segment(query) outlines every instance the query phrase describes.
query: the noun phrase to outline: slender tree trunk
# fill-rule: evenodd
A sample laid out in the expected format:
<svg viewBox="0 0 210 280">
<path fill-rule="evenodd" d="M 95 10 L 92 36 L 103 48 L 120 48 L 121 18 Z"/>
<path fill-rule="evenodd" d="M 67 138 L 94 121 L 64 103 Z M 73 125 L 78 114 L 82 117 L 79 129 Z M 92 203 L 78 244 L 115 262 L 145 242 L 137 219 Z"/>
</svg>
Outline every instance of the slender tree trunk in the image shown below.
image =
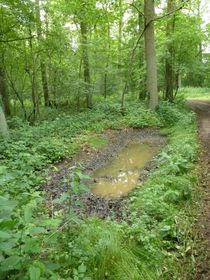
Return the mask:
<svg viewBox="0 0 210 280">
<path fill-rule="evenodd" d="M 174 86 L 174 68 L 173 70 L 174 52 L 173 44 L 171 41 L 171 37 L 174 33 L 175 17 L 173 14 L 171 17 L 167 19 L 166 34 L 166 41 L 167 39 L 166 48 L 165 68 L 165 80 L 166 84 L 165 93 L 165 98 L 171 102 L 173 102 L 174 96 L 173 92 Z M 174 0 L 168 0 L 167 3 L 167 13 L 169 13 L 173 11 L 174 9 Z"/>
<path fill-rule="evenodd" d="M 81 21 L 80 26 L 81 32 L 82 50 L 83 65 L 84 73 L 85 90 L 86 98 L 86 103 L 88 108 L 92 108 L 92 98 L 91 87 L 90 68 L 89 64 L 88 47 L 88 41 L 87 37 L 88 33 L 87 25 L 85 22 Z"/>
<path fill-rule="evenodd" d="M 139 91 L 138 98 L 139 100 L 147 98 L 146 97 L 146 78 L 144 74 L 144 80 L 142 84 L 142 79 L 140 79 L 139 84 Z M 143 41 L 142 41 L 140 42 L 139 43 L 139 70 L 142 71 L 142 69 L 144 66 L 144 59 L 145 61 L 144 55 L 145 51 Z M 144 28 L 144 20 L 143 16 L 139 11 L 138 16 L 138 21 L 139 33 L 141 34 L 143 32 Z"/>
<path fill-rule="evenodd" d="M 200 41 L 199 44 L 198 49 L 199 47 L 199 60 L 201 66 L 203 62 L 202 63 L 203 59 L 203 54 L 202 41 Z M 203 86 L 203 75 L 202 70 L 198 75 L 198 86 L 201 87 Z M 201 0 L 196 0 L 198 1 L 197 4 L 197 15 L 200 20 L 201 16 Z M 202 28 L 200 23 L 199 25 L 199 29 L 202 34 Z"/>
<path fill-rule="evenodd" d="M 146 63 L 147 85 L 147 90 L 149 94 L 150 98 L 149 106 L 154 111 L 158 104 L 158 96 L 157 79 L 157 75 L 156 54 L 155 45 L 154 24 L 154 0 L 144 0 L 144 5 L 145 25 L 146 29 L 144 34 L 145 40 L 145 55 Z"/>
<path fill-rule="evenodd" d="M 10 105 L 9 96 L 6 83 L 6 77 L 4 68 L 0 66 L 0 93 L 3 105 L 3 109 L 7 117 L 8 116 L 11 114 L 10 108 Z"/>
<path fill-rule="evenodd" d="M 106 60 L 105 70 L 104 77 L 104 96 L 105 100 L 107 96 L 107 89 L 108 73 L 108 69 L 110 61 L 110 50 L 111 46 L 110 41 L 110 25 L 108 21 L 107 32 L 107 47 L 106 47 L 108 54 Z"/>
<path fill-rule="evenodd" d="M 0 107 L 0 135 L 4 137 L 8 137 L 9 135 L 9 133 L 6 120 L 4 113 L 4 112 L 1 106 Z"/>
<path fill-rule="evenodd" d="M 174 97 L 173 94 L 173 87 L 174 81 L 173 68 L 171 58 L 166 58 L 165 65 L 165 80 L 166 84 L 165 93 L 165 99 L 171 101 L 169 102 L 173 102 Z"/>
<path fill-rule="evenodd" d="M 10 86 L 16 96 L 18 101 L 19 101 L 23 111 L 25 121 L 26 119 L 27 121 L 27 114 L 26 109 L 25 107 L 23 98 L 20 93 L 16 90 L 15 85 L 12 79 L 9 75 L 7 71 L 6 75 L 7 73 L 7 77 L 9 84 L 10 82 Z M 15 102 L 16 104 L 16 100 L 15 98 Z M 13 113 L 16 114 L 16 112 Z M 15 109 L 15 106 L 14 107 Z"/>
<path fill-rule="evenodd" d="M 80 101 L 81 87 L 80 81 L 81 81 L 82 64 L 82 59 L 80 59 L 79 67 L 78 71 L 79 69 L 78 77 L 79 81 L 77 93 L 76 100 L 77 98 L 77 111 L 79 111 L 80 107 Z"/>
<path fill-rule="evenodd" d="M 48 80 L 47 73 L 47 69 L 45 60 L 42 54 L 40 57 L 40 65 L 41 71 L 42 85 L 44 96 L 44 103 L 46 107 L 50 106 L 49 93 Z M 37 23 L 37 34 L 39 43 L 41 43 L 43 41 L 42 28 L 42 24 L 40 14 L 40 1 L 38 0 L 36 0 L 36 5 Z"/>
<path fill-rule="evenodd" d="M 118 66 L 119 70 L 121 67 L 122 59 L 121 55 L 122 56 L 121 52 L 122 48 L 122 34 L 123 18 L 122 2 L 122 0 L 119 0 L 119 19 L 118 34 Z"/>
<path fill-rule="evenodd" d="M 41 69 L 42 84 L 44 96 L 44 103 L 46 107 L 49 107 L 50 106 L 49 93 L 48 82 L 47 75 L 47 71 L 45 63 L 41 61 L 40 65 Z"/>
<path fill-rule="evenodd" d="M 31 54 L 32 66 L 31 73 L 29 72 L 30 77 L 31 81 L 31 94 L 33 106 L 32 114 L 32 123 L 34 123 L 36 119 L 37 115 L 38 113 L 39 115 L 39 106 L 37 93 L 36 84 L 36 76 L 35 63 L 35 59 L 33 51 L 33 46 L 32 39 L 29 39 L 29 45 Z M 30 27 L 29 26 L 29 32 L 31 38 L 32 36 L 32 32 Z"/>
</svg>

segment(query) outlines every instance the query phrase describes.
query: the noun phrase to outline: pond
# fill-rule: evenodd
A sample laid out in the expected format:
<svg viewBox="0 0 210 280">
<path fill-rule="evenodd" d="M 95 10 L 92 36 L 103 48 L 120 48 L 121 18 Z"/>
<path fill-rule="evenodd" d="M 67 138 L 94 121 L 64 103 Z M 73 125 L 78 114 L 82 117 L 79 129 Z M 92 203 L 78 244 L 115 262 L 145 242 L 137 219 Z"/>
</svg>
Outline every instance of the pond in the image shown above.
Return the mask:
<svg viewBox="0 0 210 280">
<path fill-rule="evenodd" d="M 135 142 L 131 142 L 120 152 L 119 152 L 118 156 L 110 162 L 104 166 L 96 170 L 92 175 L 94 182 L 90 187 L 91 191 L 96 194 L 102 196 L 112 198 L 117 198 L 125 195 L 133 189 L 135 188 L 141 175 L 141 172 L 143 169 L 152 159 L 158 152 L 160 148 L 158 145 L 152 144 L 148 144 Z"/>
</svg>

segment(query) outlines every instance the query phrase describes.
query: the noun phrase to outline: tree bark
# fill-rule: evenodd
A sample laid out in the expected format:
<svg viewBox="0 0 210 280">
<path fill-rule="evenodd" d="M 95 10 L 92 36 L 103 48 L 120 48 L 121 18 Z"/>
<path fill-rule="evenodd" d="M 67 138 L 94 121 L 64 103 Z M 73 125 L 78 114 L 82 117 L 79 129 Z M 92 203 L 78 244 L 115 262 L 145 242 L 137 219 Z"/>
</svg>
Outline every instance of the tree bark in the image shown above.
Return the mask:
<svg viewBox="0 0 210 280">
<path fill-rule="evenodd" d="M 174 96 L 173 92 L 174 86 L 174 71 L 173 67 L 174 53 L 173 43 L 171 41 L 171 36 L 172 36 L 174 32 L 175 16 L 173 15 L 168 19 L 166 29 L 166 41 L 167 39 L 166 48 L 165 68 L 165 83 L 166 81 L 165 90 L 165 98 L 171 102 L 173 102 Z M 168 0 L 167 3 L 167 13 L 169 13 L 173 11 L 174 9 L 174 0 Z"/>
<path fill-rule="evenodd" d="M 44 103 L 46 107 L 50 106 L 49 94 L 49 90 L 47 73 L 47 69 L 45 60 L 42 54 L 40 57 L 40 65 L 41 71 L 42 85 L 44 97 Z M 39 43 L 41 43 L 43 40 L 42 30 L 42 26 L 40 14 L 40 5 L 39 0 L 36 0 L 36 5 L 37 23 L 37 35 Z"/>
<path fill-rule="evenodd" d="M 123 0 L 119 0 L 119 23 L 118 30 L 119 28 L 118 33 L 118 68 L 121 69 L 122 59 L 121 54 L 122 56 L 122 34 L 123 18 L 122 1 Z"/>
<path fill-rule="evenodd" d="M 31 123 L 33 124 L 35 122 L 37 115 L 38 113 L 39 115 L 39 105 L 37 93 L 37 81 L 36 77 L 35 60 L 33 49 L 33 44 L 31 39 L 29 39 L 29 45 L 31 57 L 32 64 L 31 71 L 28 72 L 29 76 L 30 76 L 31 84 L 31 94 L 33 106 L 33 109 L 31 114 L 29 117 L 29 119 L 32 115 L 32 117 Z M 29 32 L 30 36 L 32 34 L 31 27 L 30 25 L 29 27 Z"/>
<path fill-rule="evenodd" d="M 199 44 L 198 48 L 199 50 L 199 60 L 201 66 L 203 64 L 202 60 L 203 62 L 203 54 L 202 41 L 200 41 Z M 203 75 L 202 70 L 198 75 L 198 86 L 201 87 L 203 86 Z M 198 0 L 197 5 L 197 15 L 200 20 L 201 17 L 201 0 Z M 200 23 L 199 25 L 199 29 L 202 34 L 202 28 Z"/>
<path fill-rule="evenodd" d="M 144 34 L 145 42 L 145 55 L 146 63 L 147 85 L 147 90 L 149 94 L 150 99 L 149 104 L 150 109 L 154 111 L 158 104 L 158 97 L 157 78 L 157 74 L 156 55 L 155 44 L 154 23 L 154 0 L 144 0 L 144 7 L 145 23 L 145 27 L 146 29 Z"/>
<path fill-rule="evenodd" d="M 81 21 L 80 24 L 81 33 L 82 49 L 83 68 L 84 72 L 85 91 L 86 97 L 86 103 L 88 108 L 92 108 L 92 100 L 91 87 L 90 68 L 89 64 L 88 47 L 88 41 L 87 36 L 88 32 L 87 25 L 84 21 Z"/>
<path fill-rule="evenodd" d="M 0 107 L 0 135 L 2 135 L 4 137 L 8 137 L 9 135 L 9 133 L 6 120 L 4 113 L 4 112 L 1 106 Z"/>
<path fill-rule="evenodd" d="M 108 20 L 107 33 L 107 42 L 106 49 L 108 54 L 106 58 L 106 62 L 104 76 L 104 95 L 103 93 L 105 100 L 107 96 L 107 89 L 108 73 L 108 69 L 110 61 L 110 50 L 111 46 L 110 39 L 110 25 Z"/>
<path fill-rule="evenodd" d="M 142 40 L 139 44 L 139 69 L 141 72 L 144 66 L 145 57 L 144 56 L 145 50 L 143 41 Z M 140 79 L 139 84 L 139 89 L 138 100 L 141 100 L 146 98 L 146 78 L 144 73 L 144 80 L 142 84 L 142 79 Z M 144 28 L 144 19 L 142 13 L 138 12 L 138 21 L 139 33 L 141 34 L 143 32 Z"/>
<path fill-rule="evenodd" d="M 0 66 L 0 93 L 3 105 L 3 109 L 7 117 L 8 116 L 11 114 L 10 105 L 9 96 L 6 83 L 6 77 L 4 68 Z"/>
</svg>

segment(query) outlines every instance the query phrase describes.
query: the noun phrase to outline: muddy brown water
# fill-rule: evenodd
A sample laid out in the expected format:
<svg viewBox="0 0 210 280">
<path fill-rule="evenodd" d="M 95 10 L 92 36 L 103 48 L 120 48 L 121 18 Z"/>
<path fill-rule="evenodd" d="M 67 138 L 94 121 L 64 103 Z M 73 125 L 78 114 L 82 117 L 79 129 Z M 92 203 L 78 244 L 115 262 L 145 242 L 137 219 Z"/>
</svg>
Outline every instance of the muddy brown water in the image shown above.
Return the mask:
<svg viewBox="0 0 210 280">
<path fill-rule="evenodd" d="M 115 159 L 111 161 L 104 166 L 100 168 L 93 172 L 92 176 L 95 182 L 90 187 L 91 191 L 97 195 L 106 197 L 115 198 L 125 195 L 135 188 L 138 182 L 141 172 L 140 170 L 145 167 L 145 166 L 157 153 L 159 149 L 157 145 L 138 143 L 140 142 L 130 142 L 118 155 Z"/>
<path fill-rule="evenodd" d="M 165 137 L 161 136 L 158 129 L 152 128 L 137 129 L 127 128 L 120 130 L 107 130 L 100 134 L 100 138 L 104 138 L 107 142 L 106 146 L 99 148 L 91 148 L 85 145 L 81 147 L 80 152 L 72 158 L 63 161 L 56 166 L 56 173 L 54 167 L 50 168 L 46 171 L 46 176 L 49 180 L 40 188 L 46 192 L 47 207 L 50 209 L 52 217 L 58 209 L 53 201 L 57 198 L 64 192 L 69 191 L 69 185 L 63 184 L 63 179 L 69 176 L 69 170 L 71 170 L 72 166 L 81 166 L 83 174 L 87 174 L 92 178 L 92 182 L 100 177 L 97 173 L 103 172 L 104 168 L 108 168 L 109 164 L 113 164 L 118 157 L 119 156 L 122 162 L 126 161 L 120 155 L 126 152 L 130 144 L 140 143 L 144 146 L 132 147 L 135 151 L 131 152 L 141 161 L 137 171 L 136 165 L 128 171 L 136 173 L 132 175 L 135 179 L 131 188 L 135 187 L 138 184 L 144 182 L 156 165 L 153 160 L 154 150 L 159 151 L 165 145 L 166 141 Z M 74 197 L 82 203 L 83 207 L 78 206 L 74 208 L 76 213 L 83 216 L 97 216 L 101 218 L 111 217 L 116 220 L 123 220 L 126 211 L 128 198 L 127 200 L 127 194 L 133 191 L 131 190 L 126 190 L 127 193 L 119 197 L 115 196 L 110 196 L 98 195 L 92 192 L 82 194 Z M 115 174 L 110 176 L 106 175 L 110 180 L 114 178 Z M 117 170 L 125 169 L 125 167 L 118 167 Z M 60 205 L 59 208 L 65 208 L 65 205 Z M 150 155 L 146 154 L 148 153 L 147 148 L 149 151 Z M 142 154 L 142 156 L 137 155 Z"/>
</svg>

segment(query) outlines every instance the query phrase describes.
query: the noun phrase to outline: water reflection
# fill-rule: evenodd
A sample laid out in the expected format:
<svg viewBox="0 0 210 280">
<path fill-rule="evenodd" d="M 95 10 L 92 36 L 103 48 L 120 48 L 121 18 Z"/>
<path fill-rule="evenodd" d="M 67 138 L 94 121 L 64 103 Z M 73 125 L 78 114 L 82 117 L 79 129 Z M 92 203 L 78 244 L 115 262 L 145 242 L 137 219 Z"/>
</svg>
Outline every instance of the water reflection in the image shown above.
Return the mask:
<svg viewBox="0 0 210 280">
<path fill-rule="evenodd" d="M 105 166 L 99 169 L 94 172 L 93 176 L 95 183 L 91 185 L 91 190 L 98 195 L 112 197 L 119 197 L 126 194 L 130 191 L 136 186 L 138 179 L 140 175 L 140 171 L 153 157 L 158 151 L 159 147 L 149 144 L 135 143 L 131 143 L 122 150 L 116 158 Z"/>
</svg>

